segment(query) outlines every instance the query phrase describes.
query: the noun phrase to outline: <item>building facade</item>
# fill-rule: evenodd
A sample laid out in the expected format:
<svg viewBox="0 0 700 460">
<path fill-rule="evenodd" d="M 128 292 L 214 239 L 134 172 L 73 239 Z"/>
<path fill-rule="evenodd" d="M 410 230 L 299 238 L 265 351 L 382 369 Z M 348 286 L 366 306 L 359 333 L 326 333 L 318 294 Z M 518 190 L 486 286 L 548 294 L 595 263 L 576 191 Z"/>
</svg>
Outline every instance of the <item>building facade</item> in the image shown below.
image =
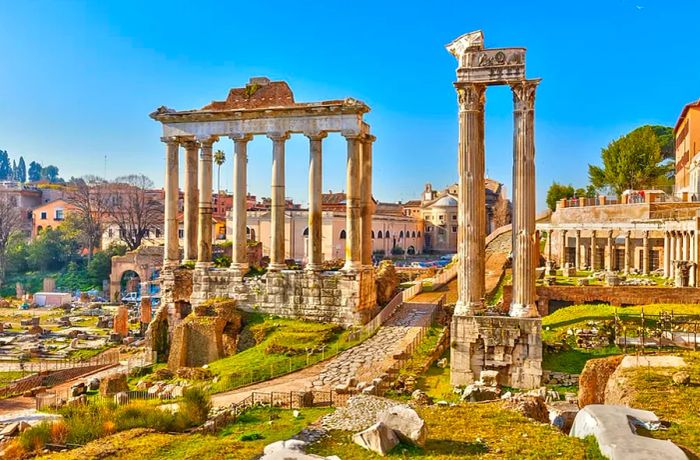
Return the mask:
<svg viewBox="0 0 700 460">
<path fill-rule="evenodd" d="M 41 205 L 33 209 L 32 214 L 32 238 L 36 238 L 42 231 L 49 229 L 54 229 L 61 225 L 72 209 L 71 205 L 63 199 L 57 199 Z"/>
<path fill-rule="evenodd" d="M 674 127 L 675 147 L 675 195 L 685 201 L 691 201 L 700 200 L 700 100 L 685 105 Z"/>
</svg>

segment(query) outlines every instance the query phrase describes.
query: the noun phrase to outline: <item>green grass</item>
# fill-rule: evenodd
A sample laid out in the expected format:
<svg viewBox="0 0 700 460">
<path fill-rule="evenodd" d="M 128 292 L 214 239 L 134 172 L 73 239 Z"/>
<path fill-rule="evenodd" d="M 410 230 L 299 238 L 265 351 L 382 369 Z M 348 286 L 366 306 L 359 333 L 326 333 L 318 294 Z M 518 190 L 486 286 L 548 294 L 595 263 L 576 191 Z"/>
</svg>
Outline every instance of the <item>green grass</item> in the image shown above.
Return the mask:
<svg viewBox="0 0 700 460">
<path fill-rule="evenodd" d="M 583 305 L 575 305 L 560 309 L 549 315 L 542 318 L 542 325 L 543 329 L 549 328 L 554 329 L 567 328 L 580 323 L 592 320 L 598 320 L 613 319 L 616 311 L 619 317 L 623 318 L 630 315 L 639 316 L 643 310 L 645 314 L 652 315 L 657 315 L 662 312 L 672 312 L 676 315 L 700 315 L 700 305 L 696 304 L 654 304 L 638 306 L 616 307 L 605 304 L 585 304 Z"/>
<path fill-rule="evenodd" d="M 496 288 L 485 300 L 487 305 L 495 305 L 502 299 L 503 295 L 503 289 L 504 285 L 508 285 L 512 284 L 512 273 L 509 269 L 502 277 L 498 284 Z"/>
<path fill-rule="evenodd" d="M 255 345 L 234 355 L 209 363 L 209 369 L 221 378 L 213 387 L 213 391 L 225 391 L 251 383 L 265 380 L 312 364 L 359 343 L 359 338 L 349 340 L 349 331 L 343 330 L 336 325 L 251 314 L 248 318 L 247 331 L 255 340 Z M 307 356 L 307 352 L 313 354 Z"/>
<path fill-rule="evenodd" d="M 26 376 L 31 373 L 27 371 L 0 371 L 0 384 L 6 384 Z"/>
<path fill-rule="evenodd" d="M 422 366 L 428 359 L 437 346 L 440 335 L 444 328 L 443 326 L 433 325 L 428 328 L 425 336 L 414 352 L 411 357 L 400 370 L 400 373 L 405 374 L 417 374 Z"/>
<path fill-rule="evenodd" d="M 590 359 L 599 358 L 620 354 L 621 350 L 617 347 L 612 346 L 601 349 L 597 349 L 585 350 L 576 348 L 556 353 L 544 353 L 543 357 L 542 368 L 545 370 L 575 374 L 580 374 L 586 362 Z"/>
<path fill-rule="evenodd" d="M 88 458 L 103 458 L 128 460 L 135 458 L 168 460 L 191 459 L 251 459 L 262 453 L 263 447 L 268 444 L 279 440 L 288 439 L 332 409 L 314 408 L 301 409 L 301 417 L 293 418 L 292 411 L 273 408 L 255 408 L 241 415 L 238 420 L 216 434 L 210 435 L 199 434 L 185 435 L 177 435 L 150 432 L 143 430 L 131 430 L 90 443 L 83 447 L 69 452 L 52 454 L 41 458 L 56 460 L 82 460 Z"/>
</svg>

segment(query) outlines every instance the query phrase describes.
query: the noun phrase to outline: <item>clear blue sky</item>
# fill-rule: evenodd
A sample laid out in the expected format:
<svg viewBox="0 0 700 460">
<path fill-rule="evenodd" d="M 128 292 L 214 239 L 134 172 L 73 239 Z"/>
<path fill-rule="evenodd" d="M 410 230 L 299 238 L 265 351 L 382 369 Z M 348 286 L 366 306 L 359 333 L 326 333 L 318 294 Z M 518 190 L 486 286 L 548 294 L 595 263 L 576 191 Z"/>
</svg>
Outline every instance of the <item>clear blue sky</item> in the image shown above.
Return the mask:
<svg viewBox="0 0 700 460">
<path fill-rule="evenodd" d="M 159 140 L 160 126 L 147 115 L 161 104 L 177 109 L 197 108 L 226 95 L 230 87 L 242 86 L 251 75 L 287 80 L 300 102 L 353 96 L 373 107 L 367 118 L 376 136 L 374 189 L 377 199 L 389 201 L 417 198 L 426 181 L 440 188 L 456 180 L 457 117 L 453 83 L 456 63 L 443 46 L 462 33 L 483 28 L 487 47 L 527 46 L 528 76 L 543 78 L 537 95 L 536 122 L 538 206 L 544 208 L 544 193 L 553 179 L 582 187 L 587 181 L 587 164 L 598 161 L 601 147 L 634 127 L 647 123 L 673 125 L 683 105 L 700 97 L 700 39 L 693 21 L 700 17 L 700 1 L 607 0 L 570 2 L 401 1 L 247 2 L 0 1 L 0 60 L 0 146 L 14 157 L 59 165 L 62 177 L 96 174 L 111 178 L 133 172 L 145 173 L 162 186 L 164 147 Z M 486 147 L 488 175 L 511 186 L 512 131 L 512 99 L 508 88 L 491 88 L 487 93 Z M 307 141 L 299 135 L 287 143 L 287 195 L 306 203 Z M 261 137 L 250 144 L 250 193 L 269 196 L 271 141 Z M 325 142 L 324 189 L 344 190 L 344 143 L 336 134 Z M 222 168 L 222 186 L 231 187 L 231 163 Z M 227 138 L 217 144 L 230 157 L 233 143 Z"/>
</svg>

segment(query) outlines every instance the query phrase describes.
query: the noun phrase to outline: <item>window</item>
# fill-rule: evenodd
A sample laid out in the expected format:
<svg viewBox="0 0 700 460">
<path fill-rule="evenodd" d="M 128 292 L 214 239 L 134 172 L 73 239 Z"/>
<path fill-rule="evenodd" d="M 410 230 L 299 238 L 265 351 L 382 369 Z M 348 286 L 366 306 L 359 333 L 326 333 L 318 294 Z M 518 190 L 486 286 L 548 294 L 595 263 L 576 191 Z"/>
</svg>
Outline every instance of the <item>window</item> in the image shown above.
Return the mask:
<svg viewBox="0 0 700 460">
<path fill-rule="evenodd" d="M 342 239 L 346 239 L 346 232 L 345 230 L 341 230 L 339 238 Z"/>
<path fill-rule="evenodd" d="M 63 220 L 64 218 L 64 210 L 61 208 L 59 208 L 55 210 L 55 220 Z"/>
<path fill-rule="evenodd" d="M 371 232 L 371 239 L 375 239 L 375 233 L 373 229 Z"/>
<path fill-rule="evenodd" d="M 184 239 L 184 230 L 182 229 L 178 229 L 178 238 L 182 239 L 183 237 Z"/>
<path fill-rule="evenodd" d="M 416 233 L 414 230 L 412 233 L 412 238 L 416 238 Z"/>
<path fill-rule="evenodd" d="M 309 235 L 309 230 L 307 226 L 303 232 L 303 236 L 306 237 L 310 236 Z"/>
<path fill-rule="evenodd" d="M 419 230 L 417 233 L 417 237 L 421 238 L 419 237 L 421 237 L 421 233 Z"/>
<path fill-rule="evenodd" d="M 431 227 L 427 227 L 425 230 L 426 233 L 430 233 L 431 231 Z"/>
<path fill-rule="evenodd" d="M 457 232 L 458 227 L 456 226 L 452 226 L 452 232 L 455 233 Z"/>
<path fill-rule="evenodd" d="M 457 215 L 452 214 L 454 215 L 452 215 L 452 219 L 453 221 L 457 220 Z"/>
<path fill-rule="evenodd" d="M 440 221 L 444 221 L 444 217 L 446 216 L 443 215 L 439 215 L 439 219 Z"/>
<path fill-rule="evenodd" d="M 379 239 L 382 239 L 383 237 L 382 231 L 380 230 L 377 235 L 378 240 Z"/>
<path fill-rule="evenodd" d="M 404 235 L 403 231 L 400 231 L 399 235 L 399 239 L 401 239 L 405 236 Z"/>
<path fill-rule="evenodd" d="M 159 228 L 156 228 L 155 231 L 155 235 L 157 238 L 161 236 L 161 232 Z"/>
<path fill-rule="evenodd" d="M 108 236 L 109 238 L 113 238 L 113 236 L 114 232 L 112 228 L 109 228 L 108 231 Z"/>
<path fill-rule="evenodd" d="M 46 220 L 47 218 L 47 213 L 46 211 L 42 211 L 40 214 L 40 219 L 42 220 Z"/>
</svg>

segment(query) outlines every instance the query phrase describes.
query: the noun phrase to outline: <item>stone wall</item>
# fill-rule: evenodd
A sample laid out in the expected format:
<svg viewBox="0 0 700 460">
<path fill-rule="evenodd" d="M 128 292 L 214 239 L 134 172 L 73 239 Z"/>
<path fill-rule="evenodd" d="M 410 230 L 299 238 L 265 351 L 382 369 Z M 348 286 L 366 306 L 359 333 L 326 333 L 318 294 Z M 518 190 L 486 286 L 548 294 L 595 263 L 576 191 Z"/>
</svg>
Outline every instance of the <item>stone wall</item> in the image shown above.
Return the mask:
<svg viewBox="0 0 700 460">
<path fill-rule="evenodd" d="M 676 203 L 650 203 L 589 206 L 558 208 L 552 215 L 552 224 L 569 224 L 578 223 L 583 224 L 617 222 L 646 221 L 653 219 L 685 219 L 694 218 L 700 208 L 700 203 L 696 202 Z"/>
<path fill-rule="evenodd" d="M 483 370 L 498 370 L 498 384 L 518 388 L 534 388 L 540 386 L 542 374 L 542 356 L 541 318 L 519 318 L 503 316 L 453 316 L 451 327 L 451 385 L 466 385 L 475 381 Z"/>
<path fill-rule="evenodd" d="M 538 308 L 542 316 L 549 314 L 549 301 L 566 301 L 574 304 L 595 303 L 607 303 L 614 306 L 641 305 L 659 303 L 696 304 L 700 302 L 700 288 L 685 287 L 681 288 L 642 286 L 540 286 L 536 287 Z M 504 305 L 509 305 L 512 298 L 512 285 L 505 285 L 503 291 L 503 297 Z"/>
</svg>

